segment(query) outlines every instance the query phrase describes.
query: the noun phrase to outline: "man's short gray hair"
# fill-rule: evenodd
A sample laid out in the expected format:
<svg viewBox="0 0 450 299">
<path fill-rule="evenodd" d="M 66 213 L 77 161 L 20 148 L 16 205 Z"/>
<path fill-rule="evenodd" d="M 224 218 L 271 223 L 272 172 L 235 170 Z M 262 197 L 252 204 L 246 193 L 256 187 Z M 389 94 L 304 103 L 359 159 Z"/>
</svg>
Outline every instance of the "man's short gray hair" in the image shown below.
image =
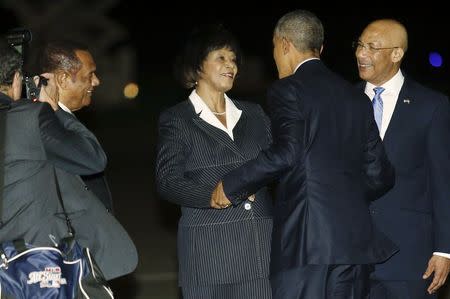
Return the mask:
<svg viewBox="0 0 450 299">
<path fill-rule="evenodd" d="M 296 10 L 286 14 L 279 19 L 274 30 L 274 35 L 281 38 L 285 38 L 292 42 L 296 49 L 301 52 L 310 51 L 316 52 L 320 50 L 323 44 L 324 38 L 324 30 L 321 22 L 316 15 L 308 11 L 302 10 Z"/>
</svg>

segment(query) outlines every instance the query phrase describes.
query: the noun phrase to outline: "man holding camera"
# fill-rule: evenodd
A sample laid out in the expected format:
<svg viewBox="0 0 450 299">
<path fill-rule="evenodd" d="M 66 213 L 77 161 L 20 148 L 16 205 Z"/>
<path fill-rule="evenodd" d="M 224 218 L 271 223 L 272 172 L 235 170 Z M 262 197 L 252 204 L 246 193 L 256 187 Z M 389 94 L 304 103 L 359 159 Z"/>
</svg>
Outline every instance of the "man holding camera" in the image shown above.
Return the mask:
<svg viewBox="0 0 450 299">
<path fill-rule="evenodd" d="M 47 86 L 42 86 L 38 103 L 25 99 L 19 99 L 22 87 L 22 57 L 15 49 L 4 42 L 0 41 L 0 106 L 8 110 L 0 119 L 4 133 L 4 143 L 1 147 L 4 153 L 4 166 L 2 170 L 4 178 L 2 209 L 0 227 L 0 242 L 22 238 L 27 242 L 37 246 L 49 246 L 53 245 L 50 235 L 55 236 L 57 240 L 67 235 L 67 226 L 60 206 L 56 183 L 60 186 L 61 196 L 75 231 L 75 236 L 82 246 L 89 247 L 107 280 L 133 272 L 137 263 L 137 253 L 134 244 L 120 223 L 106 210 L 102 204 L 84 185 L 78 175 L 89 175 L 103 171 L 106 165 L 106 156 L 95 136 L 73 117 L 58 107 L 57 103 L 62 94 L 61 89 L 66 88 L 68 84 L 79 84 L 76 80 L 71 83 L 66 82 L 57 74 L 45 74 L 48 80 Z"/>
<path fill-rule="evenodd" d="M 40 73 L 51 73 L 55 75 L 55 83 L 58 87 L 59 100 L 58 104 L 60 108 L 76 120 L 73 112 L 91 104 L 91 97 L 95 87 L 99 85 L 100 81 L 96 74 L 96 65 L 92 56 L 85 45 L 69 41 L 50 42 L 42 48 L 38 58 L 38 67 Z M 85 176 L 81 176 L 87 188 L 93 192 L 102 202 L 109 211 L 113 212 L 113 205 L 110 190 L 103 171 L 102 172 Z"/>
</svg>

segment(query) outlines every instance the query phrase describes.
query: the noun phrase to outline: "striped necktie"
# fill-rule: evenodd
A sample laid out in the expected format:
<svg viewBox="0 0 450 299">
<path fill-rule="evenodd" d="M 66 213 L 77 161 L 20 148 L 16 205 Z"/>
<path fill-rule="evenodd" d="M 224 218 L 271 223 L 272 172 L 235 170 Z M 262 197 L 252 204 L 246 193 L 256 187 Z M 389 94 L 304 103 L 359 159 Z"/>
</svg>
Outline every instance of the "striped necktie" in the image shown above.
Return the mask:
<svg viewBox="0 0 450 299">
<path fill-rule="evenodd" d="M 374 117 L 378 127 L 379 131 L 381 131 L 382 118 L 383 110 L 383 102 L 381 97 L 381 93 L 385 90 L 383 87 L 375 87 L 374 89 L 375 95 L 372 101 L 374 113 Z"/>
</svg>

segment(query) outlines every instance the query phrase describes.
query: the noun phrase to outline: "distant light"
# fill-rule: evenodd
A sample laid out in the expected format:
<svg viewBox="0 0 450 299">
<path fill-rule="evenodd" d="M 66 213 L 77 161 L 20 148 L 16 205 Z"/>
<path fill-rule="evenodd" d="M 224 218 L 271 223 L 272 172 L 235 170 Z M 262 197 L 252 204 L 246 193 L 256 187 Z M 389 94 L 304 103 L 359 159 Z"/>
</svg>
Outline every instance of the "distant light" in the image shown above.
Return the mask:
<svg viewBox="0 0 450 299">
<path fill-rule="evenodd" d="M 431 52 L 429 55 L 429 63 L 434 67 L 441 67 L 443 63 L 443 60 L 441 55 L 437 52 Z"/>
<path fill-rule="evenodd" d="M 124 89 L 124 96 L 128 99 L 133 99 L 137 96 L 139 92 L 139 88 L 137 84 L 131 82 L 126 85 Z"/>
</svg>

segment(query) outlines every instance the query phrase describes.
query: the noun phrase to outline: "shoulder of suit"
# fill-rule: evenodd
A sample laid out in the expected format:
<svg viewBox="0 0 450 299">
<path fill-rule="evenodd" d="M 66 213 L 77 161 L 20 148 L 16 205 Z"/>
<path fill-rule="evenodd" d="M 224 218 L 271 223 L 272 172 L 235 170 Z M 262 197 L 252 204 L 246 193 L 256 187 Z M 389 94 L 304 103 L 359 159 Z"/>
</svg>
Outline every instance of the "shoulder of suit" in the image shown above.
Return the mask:
<svg viewBox="0 0 450 299">
<path fill-rule="evenodd" d="M 269 90 L 278 89 L 283 89 L 291 85 L 295 85 L 294 84 L 297 80 L 294 75 L 296 74 L 277 80 L 271 84 Z"/>
<path fill-rule="evenodd" d="M 292 75 L 278 80 L 273 83 L 272 84 L 268 89 L 267 94 L 269 98 L 269 100 L 272 96 L 277 95 L 296 94 L 300 85 L 302 81 Z"/>
<path fill-rule="evenodd" d="M 404 85 L 408 92 L 415 96 L 416 98 L 423 99 L 428 103 L 433 103 L 437 104 L 442 102 L 443 101 L 448 101 L 448 96 L 440 92 L 422 84 L 416 81 L 415 80 L 405 76 L 405 80 Z"/>
<path fill-rule="evenodd" d="M 21 111 L 27 110 L 30 111 L 40 111 L 43 109 L 48 109 L 52 110 L 50 105 L 47 103 L 45 103 L 37 101 L 36 102 L 26 99 L 18 99 L 20 100 L 13 101 L 11 104 L 11 109 L 21 109 Z"/>
<path fill-rule="evenodd" d="M 325 74 L 336 74 L 331 71 L 319 60 L 312 60 L 314 61 L 309 61 L 305 63 L 306 64 L 299 67 L 301 68 L 294 73 L 281 79 L 275 81 L 270 87 L 270 89 L 275 89 L 279 88 L 284 89 L 290 86 L 296 86 L 300 82 L 315 80 L 317 74 L 318 75 L 322 76 Z"/>
<path fill-rule="evenodd" d="M 19 107 L 23 106 L 28 107 L 28 105 L 31 109 L 32 105 L 36 104 L 36 103 L 27 99 L 20 99 L 18 100 L 10 102 L 13 104 L 10 106 L 15 107 Z"/>
</svg>

